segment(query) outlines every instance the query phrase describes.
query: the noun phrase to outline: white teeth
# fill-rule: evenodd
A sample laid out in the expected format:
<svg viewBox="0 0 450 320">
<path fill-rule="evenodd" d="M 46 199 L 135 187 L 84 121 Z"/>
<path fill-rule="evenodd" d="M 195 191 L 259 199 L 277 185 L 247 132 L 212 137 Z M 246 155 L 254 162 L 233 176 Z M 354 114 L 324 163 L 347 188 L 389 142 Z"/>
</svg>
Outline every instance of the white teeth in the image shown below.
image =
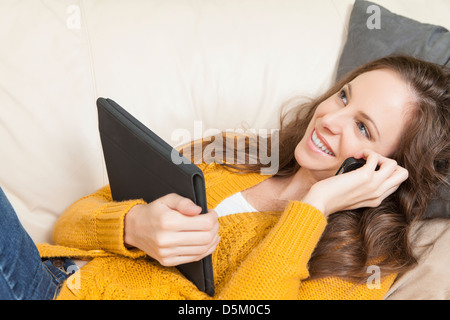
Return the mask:
<svg viewBox="0 0 450 320">
<path fill-rule="evenodd" d="M 312 140 L 315 145 L 319 148 L 326 153 L 331 155 L 334 156 L 334 154 L 329 150 L 326 147 L 322 142 L 317 136 L 315 130 L 312 135 Z"/>
</svg>

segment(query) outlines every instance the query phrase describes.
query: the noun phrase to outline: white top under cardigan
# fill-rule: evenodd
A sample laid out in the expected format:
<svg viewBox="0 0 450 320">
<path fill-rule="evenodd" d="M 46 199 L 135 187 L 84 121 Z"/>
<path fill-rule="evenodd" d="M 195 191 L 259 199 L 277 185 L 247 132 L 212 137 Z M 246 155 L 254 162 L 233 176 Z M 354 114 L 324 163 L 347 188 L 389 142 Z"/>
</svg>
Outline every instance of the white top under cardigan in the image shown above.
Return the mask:
<svg viewBox="0 0 450 320">
<path fill-rule="evenodd" d="M 241 192 L 238 192 L 225 199 L 217 205 L 215 209 L 214 209 L 217 213 L 219 217 L 231 214 L 246 212 L 255 212 L 259 211 L 254 208 L 254 207 L 250 205 L 242 195 Z"/>
</svg>

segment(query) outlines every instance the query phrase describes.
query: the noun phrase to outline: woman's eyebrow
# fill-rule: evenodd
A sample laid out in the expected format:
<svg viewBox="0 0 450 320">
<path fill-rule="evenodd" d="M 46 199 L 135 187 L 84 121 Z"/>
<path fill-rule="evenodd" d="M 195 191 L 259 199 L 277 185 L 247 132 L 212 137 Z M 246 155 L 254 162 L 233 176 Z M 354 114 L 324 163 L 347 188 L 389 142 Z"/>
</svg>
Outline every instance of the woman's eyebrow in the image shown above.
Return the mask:
<svg viewBox="0 0 450 320">
<path fill-rule="evenodd" d="M 349 83 L 347 83 L 348 93 L 348 97 L 350 100 L 351 97 L 351 93 L 352 95 L 351 90 L 351 84 Z"/>
<path fill-rule="evenodd" d="M 361 117 L 362 117 L 372 124 L 377 134 L 378 138 L 380 138 L 380 133 L 375 123 L 371 117 L 364 112 L 360 111 L 359 113 Z M 349 83 L 347 83 L 348 93 L 348 98 L 351 99 L 351 93 L 352 89 L 351 88 L 351 84 Z"/>
</svg>

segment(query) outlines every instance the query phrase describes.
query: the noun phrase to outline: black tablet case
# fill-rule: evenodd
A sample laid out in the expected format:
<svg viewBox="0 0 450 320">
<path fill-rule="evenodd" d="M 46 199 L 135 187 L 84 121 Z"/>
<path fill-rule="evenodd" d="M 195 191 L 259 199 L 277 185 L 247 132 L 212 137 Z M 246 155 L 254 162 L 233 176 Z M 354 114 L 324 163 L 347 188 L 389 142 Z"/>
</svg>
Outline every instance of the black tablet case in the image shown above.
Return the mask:
<svg viewBox="0 0 450 320">
<path fill-rule="evenodd" d="M 179 165 L 173 162 L 171 156 L 173 151 L 178 157 L 182 157 L 177 151 L 111 99 L 97 98 L 97 104 L 100 135 L 104 156 L 109 182 L 114 201 L 121 201 L 133 199 L 142 199 L 148 203 L 170 193 L 175 193 L 190 199 L 202 208 L 202 213 L 207 212 L 205 185 L 202 171 L 195 165 L 183 157 L 183 162 Z M 196 285 L 198 289 L 212 296 L 214 295 L 214 284 L 211 255 L 199 261 L 177 266 L 181 273 Z"/>
</svg>

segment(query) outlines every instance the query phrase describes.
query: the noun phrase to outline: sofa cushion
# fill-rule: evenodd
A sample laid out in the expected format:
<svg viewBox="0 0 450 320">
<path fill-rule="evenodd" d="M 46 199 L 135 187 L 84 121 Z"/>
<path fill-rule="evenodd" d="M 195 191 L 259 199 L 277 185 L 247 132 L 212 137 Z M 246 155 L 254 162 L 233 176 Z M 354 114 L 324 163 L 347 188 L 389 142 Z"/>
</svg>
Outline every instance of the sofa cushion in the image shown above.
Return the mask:
<svg viewBox="0 0 450 320">
<path fill-rule="evenodd" d="M 415 267 L 404 274 L 400 275 L 388 292 L 384 299 L 393 300 L 403 300 L 407 299 L 420 300 L 433 300 L 437 299 L 450 300 L 450 277 L 448 277 L 448 273 L 450 262 L 449 246 L 450 238 L 450 219 L 433 219 L 421 221 L 415 224 L 411 230 L 410 236 L 413 254 L 418 258 L 418 263 Z"/>
<path fill-rule="evenodd" d="M 338 64 L 337 79 L 340 79 L 344 74 L 361 65 L 370 61 L 392 54 L 405 54 L 413 56 L 420 59 L 444 65 L 450 65 L 450 33 L 446 28 L 436 25 L 423 23 L 394 13 L 379 5 L 369 1 L 356 0 L 350 16 L 348 34 L 347 39 Z"/>
</svg>

